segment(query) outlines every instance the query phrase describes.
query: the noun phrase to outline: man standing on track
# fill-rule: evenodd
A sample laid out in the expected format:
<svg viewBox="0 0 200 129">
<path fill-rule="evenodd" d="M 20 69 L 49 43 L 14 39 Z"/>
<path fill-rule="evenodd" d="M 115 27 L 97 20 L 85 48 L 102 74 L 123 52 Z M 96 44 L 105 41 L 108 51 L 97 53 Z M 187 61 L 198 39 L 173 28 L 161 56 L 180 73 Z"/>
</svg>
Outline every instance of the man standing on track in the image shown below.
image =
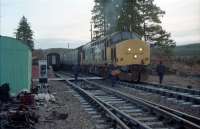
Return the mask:
<svg viewBox="0 0 200 129">
<path fill-rule="evenodd" d="M 114 87 L 116 83 L 119 73 L 119 71 L 115 65 L 112 67 L 111 75 L 112 87 Z"/>
<path fill-rule="evenodd" d="M 157 73 L 159 77 L 159 83 L 162 84 L 165 72 L 165 67 L 162 62 L 161 60 L 160 62 L 157 66 L 156 71 L 157 69 Z"/>
<path fill-rule="evenodd" d="M 78 80 L 78 75 L 80 71 L 80 68 L 78 64 L 77 64 L 73 66 L 73 69 L 75 82 L 76 84 Z"/>
</svg>

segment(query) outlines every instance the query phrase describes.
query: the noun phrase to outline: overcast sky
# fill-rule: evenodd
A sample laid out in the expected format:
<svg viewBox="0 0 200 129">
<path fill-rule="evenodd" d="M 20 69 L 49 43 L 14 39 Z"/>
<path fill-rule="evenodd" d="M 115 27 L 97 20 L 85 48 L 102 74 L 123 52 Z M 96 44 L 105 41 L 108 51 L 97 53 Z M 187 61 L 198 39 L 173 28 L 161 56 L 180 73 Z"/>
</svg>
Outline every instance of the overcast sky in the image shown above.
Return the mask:
<svg viewBox="0 0 200 129">
<path fill-rule="evenodd" d="M 13 33 L 16 29 L 20 19 L 24 15 L 28 19 L 34 32 L 34 38 L 36 43 L 35 47 L 38 48 L 61 47 L 67 47 L 67 43 L 70 43 L 70 47 L 76 47 L 86 42 L 90 41 L 90 28 L 91 10 L 93 6 L 93 0 L 0 0 L 1 4 L 0 6 L 1 12 L 1 26 L 0 30 L 2 35 L 14 37 Z M 200 0 L 155 0 L 155 3 L 163 9 L 167 14 L 162 18 L 163 24 L 164 29 L 172 34 L 172 38 L 176 41 L 178 45 L 196 42 L 200 42 Z"/>
</svg>

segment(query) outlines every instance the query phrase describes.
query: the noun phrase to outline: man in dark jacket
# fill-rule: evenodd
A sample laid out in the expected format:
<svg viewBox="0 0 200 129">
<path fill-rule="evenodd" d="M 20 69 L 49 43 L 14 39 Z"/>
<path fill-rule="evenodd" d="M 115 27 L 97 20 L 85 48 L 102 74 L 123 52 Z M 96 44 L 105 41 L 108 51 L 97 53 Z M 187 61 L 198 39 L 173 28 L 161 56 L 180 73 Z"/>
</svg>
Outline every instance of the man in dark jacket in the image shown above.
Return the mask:
<svg viewBox="0 0 200 129">
<path fill-rule="evenodd" d="M 118 66 L 113 65 L 111 71 L 111 77 L 112 87 L 114 87 L 118 78 L 119 72 L 118 68 L 116 67 Z"/>
<path fill-rule="evenodd" d="M 80 69 L 79 65 L 74 65 L 73 68 L 74 75 L 75 79 L 75 83 L 76 83 L 78 79 L 78 75 L 80 71 Z"/>
<path fill-rule="evenodd" d="M 159 82 L 161 85 L 164 77 L 165 71 L 165 67 L 162 62 L 161 60 L 160 62 L 157 66 L 156 71 L 157 69 L 157 73 L 159 77 Z"/>
</svg>

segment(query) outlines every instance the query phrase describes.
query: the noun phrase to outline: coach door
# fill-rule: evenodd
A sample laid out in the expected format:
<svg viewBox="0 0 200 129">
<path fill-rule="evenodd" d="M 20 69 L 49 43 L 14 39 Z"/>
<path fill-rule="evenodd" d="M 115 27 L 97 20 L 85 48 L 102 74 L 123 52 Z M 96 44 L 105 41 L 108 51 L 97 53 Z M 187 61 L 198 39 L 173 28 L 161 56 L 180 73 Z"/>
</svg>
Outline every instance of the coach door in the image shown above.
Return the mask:
<svg viewBox="0 0 200 129">
<path fill-rule="evenodd" d="M 111 49 L 112 48 L 108 47 L 106 49 L 106 59 L 107 63 L 111 63 Z"/>
<path fill-rule="evenodd" d="M 115 63 L 116 61 L 116 47 L 114 46 L 112 47 L 111 48 L 111 59 L 112 63 Z"/>
</svg>

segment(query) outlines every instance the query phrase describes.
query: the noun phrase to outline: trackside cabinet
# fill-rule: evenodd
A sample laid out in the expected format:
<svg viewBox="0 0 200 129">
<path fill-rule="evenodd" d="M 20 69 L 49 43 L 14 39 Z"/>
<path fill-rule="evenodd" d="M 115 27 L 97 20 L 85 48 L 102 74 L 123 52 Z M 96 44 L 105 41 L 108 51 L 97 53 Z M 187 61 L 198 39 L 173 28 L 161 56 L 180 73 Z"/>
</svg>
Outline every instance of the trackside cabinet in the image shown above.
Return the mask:
<svg viewBox="0 0 200 129">
<path fill-rule="evenodd" d="M 47 60 L 39 60 L 39 64 L 38 62 L 39 66 L 39 82 L 42 83 L 47 83 L 48 81 L 48 77 L 47 64 Z"/>
</svg>

